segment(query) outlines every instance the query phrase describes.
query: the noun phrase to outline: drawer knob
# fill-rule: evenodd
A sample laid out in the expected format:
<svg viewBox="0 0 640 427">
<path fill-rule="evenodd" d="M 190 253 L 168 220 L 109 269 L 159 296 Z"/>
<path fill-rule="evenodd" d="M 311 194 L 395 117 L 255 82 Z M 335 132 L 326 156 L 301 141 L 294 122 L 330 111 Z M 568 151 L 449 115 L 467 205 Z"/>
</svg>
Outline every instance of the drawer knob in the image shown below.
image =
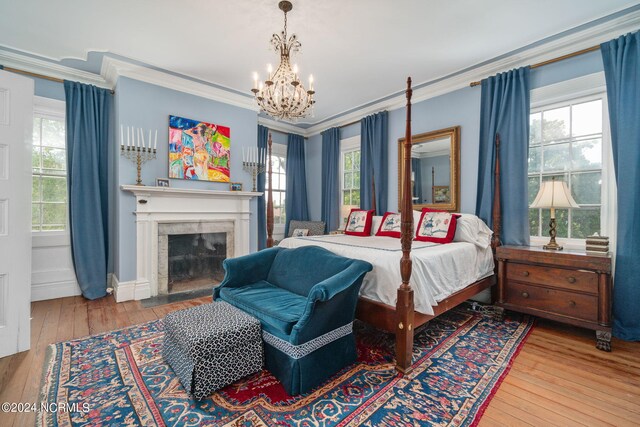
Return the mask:
<svg viewBox="0 0 640 427">
<path fill-rule="evenodd" d="M 575 307 L 576 306 L 576 302 L 572 300 L 571 301 L 570 299 L 569 304 L 571 307 Z"/>
<path fill-rule="evenodd" d="M 524 277 L 528 277 L 530 273 L 527 271 L 523 271 L 523 273 L 522 273 Z"/>
<path fill-rule="evenodd" d="M 522 292 L 522 297 L 527 298 L 529 297 L 529 294 L 526 292 Z"/>
<path fill-rule="evenodd" d="M 576 278 L 571 276 L 567 278 L 568 282 L 570 283 L 574 283 L 576 282 Z"/>
</svg>

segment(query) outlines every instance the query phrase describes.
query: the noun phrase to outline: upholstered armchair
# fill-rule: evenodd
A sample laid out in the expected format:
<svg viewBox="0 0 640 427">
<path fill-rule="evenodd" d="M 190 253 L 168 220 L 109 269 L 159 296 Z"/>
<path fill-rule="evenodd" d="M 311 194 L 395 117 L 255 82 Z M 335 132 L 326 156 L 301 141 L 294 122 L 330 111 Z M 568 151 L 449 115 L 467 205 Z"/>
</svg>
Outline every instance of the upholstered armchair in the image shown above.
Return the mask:
<svg viewBox="0 0 640 427">
<path fill-rule="evenodd" d="M 372 265 L 363 261 L 341 257 L 315 245 L 295 249 L 273 248 L 260 251 L 246 256 L 225 260 L 223 264 L 226 273 L 223 282 L 214 289 L 213 298 L 223 300 L 241 309 L 259 319 L 262 325 L 266 366 L 281 382 L 290 396 L 306 392 L 318 385 L 330 376 L 356 360 L 356 347 L 352 328 L 360 286 L 366 273 L 372 270 Z"/>
</svg>

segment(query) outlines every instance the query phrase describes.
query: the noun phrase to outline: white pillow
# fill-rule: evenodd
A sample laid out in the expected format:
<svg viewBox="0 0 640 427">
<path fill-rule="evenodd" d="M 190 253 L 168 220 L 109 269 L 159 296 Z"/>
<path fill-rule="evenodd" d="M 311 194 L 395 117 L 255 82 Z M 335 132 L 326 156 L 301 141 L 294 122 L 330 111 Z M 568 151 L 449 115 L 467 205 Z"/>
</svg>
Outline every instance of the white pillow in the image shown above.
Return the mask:
<svg viewBox="0 0 640 427">
<path fill-rule="evenodd" d="M 490 246 L 493 232 L 480 218 L 472 214 L 459 214 L 460 216 L 457 220 L 457 227 L 453 242 L 467 242 L 472 243 L 481 248 L 486 248 Z"/>
<path fill-rule="evenodd" d="M 381 216 L 373 216 L 372 222 L 372 226 L 370 235 L 373 236 L 375 235 L 379 228 L 383 217 Z"/>
</svg>

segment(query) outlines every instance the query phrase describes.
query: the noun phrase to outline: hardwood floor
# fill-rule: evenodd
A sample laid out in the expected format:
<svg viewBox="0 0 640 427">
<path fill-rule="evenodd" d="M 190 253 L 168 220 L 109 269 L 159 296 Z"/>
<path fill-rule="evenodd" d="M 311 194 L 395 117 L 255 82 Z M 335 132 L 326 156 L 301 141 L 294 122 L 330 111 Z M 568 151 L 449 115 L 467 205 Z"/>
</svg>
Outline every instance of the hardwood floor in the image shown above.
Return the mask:
<svg viewBox="0 0 640 427">
<path fill-rule="evenodd" d="M 540 320 L 486 411 L 481 421 L 482 426 L 509 426 L 513 425 L 560 426 L 587 425 L 640 426 L 640 344 L 613 340 L 611 354 L 595 349 L 593 332 Z M 124 327 L 164 317 L 167 313 L 211 301 L 209 297 L 150 308 L 143 308 L 139 302 L 132 301 L 116 304 L 111 296 L 89 302 L 80 296 L 32 303 L 31 350 L 0 359 L 0 402 L 37 402 L 46 349 L 49 344 Z M 0 413 L 0 426 L 34 426 L 35 413 Z"/>
</svg>

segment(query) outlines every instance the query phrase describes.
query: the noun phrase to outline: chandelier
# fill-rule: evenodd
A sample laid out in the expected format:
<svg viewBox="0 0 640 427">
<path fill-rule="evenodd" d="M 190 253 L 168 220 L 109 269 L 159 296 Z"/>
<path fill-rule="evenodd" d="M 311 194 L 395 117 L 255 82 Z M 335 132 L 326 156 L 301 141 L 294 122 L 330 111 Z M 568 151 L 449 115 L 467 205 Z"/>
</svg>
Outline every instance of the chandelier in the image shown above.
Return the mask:
<svg viewBox="0 0 640 427">
<path fill-rule="evenodd" d="M 301 45 L 295 34 L 288 37 L 287 32 L 287 12 L 292 10 L 292 3 L 288 1 L 280 1 L 278 6 L 284 13 L 284 30 L 279 34 L 274 33 L 270 42 L 274 50 L 280 53 L 280 64 L 274 73 L 270 63 L 267 68 L 268 74 L 264 83 L 258 79 L 258 74 L 254 72 L 254 85 L 252 91 L 258 104 L 262 111 L 276 119 L 294 120 L 305 117 L 312 112 L 314 103 L 313 76 L 309 75 L 309 90 L 305 90 L 299 78 L 297 65 L 291 66 L 290 59 L 290 53 L 299 52 Z"/>
</svg>

